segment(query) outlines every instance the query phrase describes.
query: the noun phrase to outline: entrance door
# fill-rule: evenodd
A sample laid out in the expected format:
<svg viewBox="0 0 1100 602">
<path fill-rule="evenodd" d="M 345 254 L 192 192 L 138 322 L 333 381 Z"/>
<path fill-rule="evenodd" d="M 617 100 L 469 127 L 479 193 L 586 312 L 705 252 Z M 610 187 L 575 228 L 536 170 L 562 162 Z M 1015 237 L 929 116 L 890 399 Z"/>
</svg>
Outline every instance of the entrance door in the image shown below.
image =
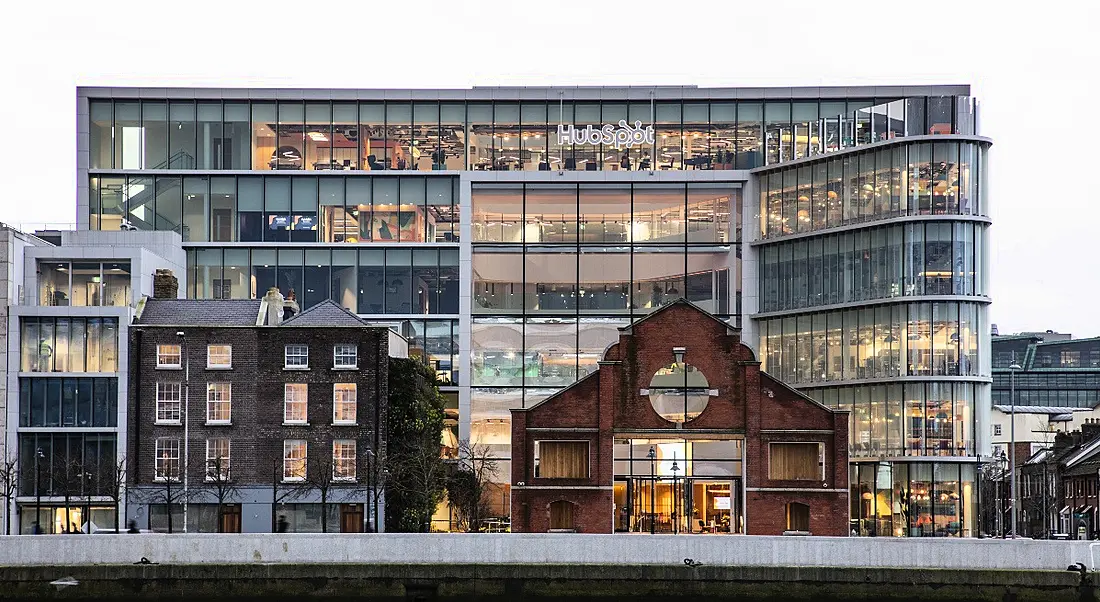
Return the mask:
<svg viewBox="0 0 1100 602">
<path fill-rule="evenodd" d="M 362 504 L 341 504 L 340 513 L 341 511 L 341 533 L 358 533 L 362 531 L 364 517 Z"/>
<path fill-rule="evenodd" d="M 222 509 L 221 528 L 221 533 L 241 533 L 241 508 L 240 504 L 225 504 Z"/>
</svg>

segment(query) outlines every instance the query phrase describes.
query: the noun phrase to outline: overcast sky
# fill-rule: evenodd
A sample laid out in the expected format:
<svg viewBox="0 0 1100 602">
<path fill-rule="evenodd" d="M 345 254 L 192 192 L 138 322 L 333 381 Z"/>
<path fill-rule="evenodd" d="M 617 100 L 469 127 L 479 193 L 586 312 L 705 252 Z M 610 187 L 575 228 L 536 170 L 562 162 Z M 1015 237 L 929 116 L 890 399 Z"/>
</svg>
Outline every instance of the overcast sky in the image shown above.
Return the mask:
<svg viewBox="0 0 1100 602">
<path fill-rule="evenodd" d="M 703 1 L 491 1 L 323 2 L 241 1 L 39 2 L 18 0 L 1 9 L 6 24 L 0 40 L 0 113 L 5 121 L 0 155 L 5 184 L 0 201 L 0 220 L 13 225 L 75 222 L 75 89 L 76 85 L 419 88 L 506 85 L 612 85 L 689 84 L 715 86 L 969 83 L 982 104 L 981 133 L 995 140 L 991 155 L 993 319 L 1002 333 L 1049 328 L 1079 336 L 1100 336 L 1100 230 L 1096 228 L 1100 187 L 1086 184 L 1097 171 L 1093 142 L 1100 120 L 1100 55 L 1096 41 L 1100 12 L 1096 0 L 999 1 Z"/>
</svg>

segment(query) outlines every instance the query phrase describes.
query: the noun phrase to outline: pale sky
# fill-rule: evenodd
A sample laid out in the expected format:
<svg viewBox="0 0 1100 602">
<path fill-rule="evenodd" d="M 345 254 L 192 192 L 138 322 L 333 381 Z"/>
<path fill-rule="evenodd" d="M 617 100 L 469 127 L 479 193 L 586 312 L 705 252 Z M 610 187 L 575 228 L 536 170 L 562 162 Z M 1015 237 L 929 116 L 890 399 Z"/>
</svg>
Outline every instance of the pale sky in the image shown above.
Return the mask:
<svg viewBox="0 0 1100 602">
<path fill-rule="evenodd" d="M 6 122 L 0 160 L 6 184 L 0 197 L 0 221 L 15 225 L 75 222 L 75 89 L 76 85 L 261 87 L 464 88 L 476 85 L 611 85 L 788 86 L 968 83 L 982 104 L 981 133 L 993 139 L 991 165 L 993 321 L 1002 333 L 1049 328 L 1082 337 L 1100 335 L 1100 231 L 1097 226 L 1100 187 L 1085 184 L 1097 170 L 1091 140 L 1098 126 L 1100 55 L 1096 41 L 1100 4 L 1093 0 L 900 1 L 800 0 L 670 2 L 643 0 L 530 1 L 286 2 L 280 0 L 39 2 L 15 0 L 1 9 L 5 26 L 0 41 L 0 113 Z"/>
</svg>

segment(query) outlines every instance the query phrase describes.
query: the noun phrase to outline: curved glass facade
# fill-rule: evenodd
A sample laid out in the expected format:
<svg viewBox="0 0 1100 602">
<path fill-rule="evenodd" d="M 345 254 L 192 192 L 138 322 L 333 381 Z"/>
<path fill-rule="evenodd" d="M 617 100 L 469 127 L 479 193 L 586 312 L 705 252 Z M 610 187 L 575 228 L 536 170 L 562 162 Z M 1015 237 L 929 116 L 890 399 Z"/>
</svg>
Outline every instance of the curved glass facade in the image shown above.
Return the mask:
<svg viewBox="0 0 1100 602">
<path fill-rule="evenodd" d="M 985 143 L 946 141 L 891 145 L 863 152 L 850 153 L 831 159 L 760 174 L 760 195 L 759 210 L 761 237 L 767 239 L 890 218 L 912 215 L 988 215 Z"/>
<path fill-rule="evenodd" d="M 975 537 L 979 535 L 979 491 L 976 466 L 970 463 L 944 462 L 869 462 L 853 464 L 850 468 L 851 502 L 850 520 L 852 535 L 871 536 L 950 537 Z"/>
<path fill-rule="evenodd" d="M 936 302 L 932 303 L 885 304 L 859 308 L 766 319 L 757 322 L 760 335 L 760 358 L 766 371 L 789 384 L 806 384 L 907 376 L 983 376 L 979 342 L 989 325 L 982 323 L 979 303 Z"/>
<path fill-rule="evenodd" d="M 759 250 L 760 312 L 768 312 L 842 303 L 921 295 L 953 295 L 980 296 L 985 294 L 983 254 L 986 224 L 982 222 L 921 221 L 914 223 L 866 228 L 766 245 Z"/>
</svg>

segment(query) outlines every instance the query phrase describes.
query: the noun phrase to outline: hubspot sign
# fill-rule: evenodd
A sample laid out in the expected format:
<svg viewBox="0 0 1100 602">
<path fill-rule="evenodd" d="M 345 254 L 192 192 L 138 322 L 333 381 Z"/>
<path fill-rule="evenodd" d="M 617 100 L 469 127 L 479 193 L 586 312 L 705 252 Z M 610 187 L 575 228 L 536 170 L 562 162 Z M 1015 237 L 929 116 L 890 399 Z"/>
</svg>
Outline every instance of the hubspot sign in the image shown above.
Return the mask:
<svg viewBox="0 0 1100 602">
<path fill-rule="evenodd" d="M 654 130 L 652 126 L 643 127 L 641 121 L 635 121 L 633 127 L 624 120 L 619 120 L 617 129 L 613 124 L 606 124 L 598 128 L 589 125 L 582 128 L 577 128 L 573 125 L 558 125 L 557 132 L 557 141 L 558 145 L 575 144 L 601 144 L 610 145 L 617 149 L 630 148 L 636 145 L 647 144 L 654 144 L 655 140 Z"/>
</svg>

